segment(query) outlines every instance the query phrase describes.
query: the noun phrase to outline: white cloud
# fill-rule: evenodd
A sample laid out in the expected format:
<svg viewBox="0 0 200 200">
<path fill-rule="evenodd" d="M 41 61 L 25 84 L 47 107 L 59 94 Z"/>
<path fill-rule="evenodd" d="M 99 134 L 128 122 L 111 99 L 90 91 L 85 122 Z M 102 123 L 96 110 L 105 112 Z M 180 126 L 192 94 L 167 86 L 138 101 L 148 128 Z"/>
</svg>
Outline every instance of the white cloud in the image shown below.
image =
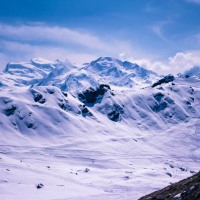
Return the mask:
<svg viewBox="0 0 200 200">
<path fill-rule="evenodd" d="M 36 23 L 35 25 L 35 23 L 28 25 L 14 25 L 4 24 L 0 23 L 0 37 L 3 37 L 7 39 L 16 41 L 21 42 L 30 43 L 45 43 L 45 42 L 50 44 L 54 43 L 54 45 L 56 44 L 60 46 L 69 45 L 76 45 L 80 48 L 82 45 L 82 48 L 86 48 L 97 51 L 111 52 L 112 51 L 116 52 L 116 49 L 123 48 L 125 42 L 121 41 L 117 41 L 112 38 L 109 38 L 109 42 L 104 39 L 100 38 L 95 35 L 90 33 L 83 30 L 73 30 L 68 28 L 55 26 L 48 26 L 44 24 Z M 129 48 L 131 47 L 126 42 L 125 46 Z"/>
<path fill-rule="evenodd" d="M 145 68 L 150 69 L 160 74 L 173 74 L 182 73 L 186 70 L 193 67 L 194 66 L 200 66 L 200 51 L 192 51 L 188 52 L 179 52 L 174 55 L 175 56 L 169 57 L 166 61 L 160 62 L 162 61 L 151 61 L 147 59 L 143 58 L 139 59 L 136 59 L 132 57 L 127 57 L 126 60 L 128 60 L 131 62 L 136 63 L 141 66 Z"/>
<path fill-rule="evenodd" d="M 195 3 L 200 5 L 200 0 L 185 0 L 188 2 Z"/>
<path fill-rule="evenodd" d="M 19 61 L 28 60 L 34 57 L 43 57 L 49 59 L 68 59 L 73 62 L 80 64 L 95 59 L 100 56 L 111 56 L 116 57 L 122 51 L 133 53 L 132 47 L 129 42 L 120 40 L 113 37 L 108 39 L 106 39 L 90 33 L 84 30 L 73 30 L 68 28 L 55 26 L 48 26 L 42 23 L 36 22 L 38 23 L 30 23 L 27 25 L 15 25 L 0 23 L 0 49 L 1 53 L 0 60 L 0 68 L 2 69 L 8 62 L 13 61 L 17 62 Z"/>
<path fill-rule="evenodd" d="M 169 60 L 169 65 L 173 67 L 173 69 L 178 70 L 185 70 L 194 66 L 199 66 L 200 64 L 200 51 L 192 51 L 190 52 L 181 52 L 177 53 L 174 57 L 170 57 Z"/>
<path fill-rule="evenodd" d="M 97 50 L 108 49 L 111 47 L 108 45 L 103 41 L 102 41 L 97 37 L 83 31 L 77 31 L 66 28 L 60 27 L 51 27 L 43 25 L 16 25 L 0 24 L 0 36 L 3 37 L 18 41 L 35 42 L 55 42 L 63 44 L 68 44 L 72 43 L 75 44 L 82 45 L 85 47 L 95 49 Z"/>
<path fill-rule="evenodd" d="M 154 71 L 158 73 L 159 74 L 165 74 L 169 73 L 169 67 L 165 64 L 163 63 L 165 62 L 155 61 L 151 61 L 145 58 L 137 59 L 136 59 L 132 57 L 130 58 L 127 59 L 127 60 L 134 63 L 138 64 L 138 65 L 147 69 L 153 70 Z"/>
<path fill-rule="evenodd" d="M 165 32 L 165 28 L 169 25 L 174 22 L 171 18 L 170 20 L 166 20 L 160 21 L 151 26 L 150 27 L 151 30 L 156 36 L 164 41 L 169 42 L 168 38 L 166 36 Z"/>
<path fill-rule="evenodd" d="M 0 49 L 2 53 L 2 60 L 0 56 L 0 66 L 5 65 L 6 59 L 7 62 L 12 61 L 20 61 L 29 59 L 33 57 L 43 57 L 51 60 L 54 59 L 68 59 L 79 64 L 85 62 L 87 62 L 98 57 L 103 56 L 110 56 L 117 57 L 120 51 L 125 51 L 130 53 L 130 54 L 134 53 L 131 46 L 129 42 L 120 40 L 113 37 L 105 38 L 99 37 L 84 30 L 73 30 L 68 28 L 55 26 L 48 26 L 42 23 L 30 23 L 27 25 L 16 25 L 6 24 L 0 23 Z"/>
<path fill-rule="evenodd" d="M 152 30 L 154 34 L 158 36 L 159 38 L 165 41 L 167 41 L 166 37 L 164 35 L 163 30 L 163 26 L 161 25 L 155 25 L 151 27 Z"/>
<path fill-rule="evenodd" d="M 119 54 L 119 58 L 120 60 L 125 61 L 127 57 L 126 53 L 124 52 L 123 52 Z"/>
<path fill-rule="evenodd" d="M 123 60 L 128 60 L 146 68 L 153 70 L 161 74 L 173 73 L 173 75 L 196 65 L 200 65 L 200 51 L 180 52 L 164 61 L 156 61 L 152 60 L 142 52 L 142 53 L 136 48 L 134 52 L 132 47 L 128 41 L 118 40 L 113 38 L 109 39 L 101 38 L 95 35 L 82 30 L 73 30 L 61 27 L 52 27 L 39 23 L 34 23 L 27 25 L 16 25 L 0 24 L 0 68 L 3 69 L 7 63 L 12 61 L 16 62 L 27 61 L 34 57 L 41 57 L 51 60 L 59 59 L 63 60 L 67 59 L 74 63 L 79 64 L 93 60 L 101 56 L 109 56 L 118 57 Z"/>
<path fill-rule="evenodd" d="M 70 51 L 67 49 L 58 47 L 40 46 L 35 45 L 31 45 L 27 43 L 10 42 L 6 41 L 1 41 L 0 44 L 8 53 L 9 51 L 9 55 L 6 55 L 6 53 L 1 53 L 0 56 L 0 61 L 2 69 L 3 69 L 8 62 L 13 62 L 11 61 L 18 62 L 27 61 L 34 57 L 38 57 L 40 56 L 44 58 L 47 58 L 51 60 L 55 60 L 58 59 L 63 60 L 68 59 L 72 62 L 76 63 L 77 64 L 81 64 L 88 61 L 88 60 L 92 60 L 97 58 L 97 55 L 88 53 L 83 53 Z"/>
</svg>

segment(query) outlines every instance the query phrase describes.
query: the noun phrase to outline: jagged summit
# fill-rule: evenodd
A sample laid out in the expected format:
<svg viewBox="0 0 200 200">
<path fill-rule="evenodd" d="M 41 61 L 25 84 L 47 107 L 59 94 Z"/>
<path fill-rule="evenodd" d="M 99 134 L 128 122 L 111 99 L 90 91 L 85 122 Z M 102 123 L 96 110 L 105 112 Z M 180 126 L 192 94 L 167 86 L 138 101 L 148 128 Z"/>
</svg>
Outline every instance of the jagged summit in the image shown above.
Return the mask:
<svg viewBox="0 0 200 200">
<path fill-rule="evenodd" d="M 106 73 L 107 71 L 109 75 L 109 71 L 116 70 L 126 71 L 130 70 L 130 73 L 135 73 L 135 75 L 142 76 L 140 77 L 144 78 L 149 75 L 152 74 L 156 76 L 157 74 L 154 72 L 150 70 L 144 69 L 146 68 L 141 67 L 135 63 L 132 63 L 128 61 L 122 61 L 118 59 L 110 57 L 101 57 L 94 61 L 93 61 L 86 66 L 87 69 L 87 67 L 90 69 L 96 71 L 104 71 L 104 74 L 107 75 Z"/>
<path fill-rule="evenodd" d="M 12 85 L 19 86 L 37 85 L 44 86 L 51 85 L 59 87 L 63 90 L 75 92 L 85 89 L 89 87 L 96 87 L 100 84 L 107 84 L 112 85 L 116 87 L 125 87 L 129 88 L 138 87 L 143 87 L 150 86 L 161 78 L 157 73 L 151 70 L 146 69 L 134 63 L 127 61 L 122 61 L 118 59 L 110 57 L 100 57 L 95 60 L 80 67 L 75 66 L 67 60 L 65 61 L 61 61 L 57 60 L 53 62 L 42 58 L 32 58 L 29 62 L 13 63 L 9 63 L 3 71 L 0 78 L 0 86 Z M 196 66 L 177 76 L 184 78 L 187 77 L 193 77 L 200 78 L 200 67 Z"/>
<path fill-rule="evenodd" d="M 38 84 L 39 85 L 49 85 L 60 86 L 64 83 L 67 78 L 67 77 L 71 72 L 72 74 L 72 70 L 76 68 L 75 66 L 71 64 L 68 60 L 64 61 L 56 61 L 56 63 L 54 65 L 54 69 L 51 70 L 50 73 L 45 76 Z"/>
<path fill-rule="evenodd" d="M 150 70 L 145 69 L 141 67 L 136 64 L 126 61 L 122 61 L 118 59 L 110 57 L 101 57 L 81 67 L 75 66 L 68 61 L 64 61 L 64 62 L 57 60 L 53 62 L 40 58 L 33 58 L 30 62 L 16 63 L 9 63 L 4 70 L 1 79 L 2 85 L 6 85 L 5 80 L 13 80 L 8 84 L 13 84 L 18 86 L 37 85 L 51 85 L 59 87 L 68 91 L 71 90 L 77 90 L 83 89 L 90 86 L 92 87 L 96 86 L 100 84 L 108 84 L 113 85 L 119 87 L 127 87 L 131 88 L 137 85 L 143 86 L 149 85 L 160 77 L 154 72 Z"/>
<path fill-rule="evenodd" d="M 110 57 L 101 57 L 94 61 L 93 61 L 84 67 L 84 69 L 90 72 L 95 76 L 96 76 L 98 81 L 101 83 L 108 83 L 112 85 L 119 86 L 124 86 L 129 87 L 129 88 L 139 84 L 149 84 L 153 82 L 151 81 L 159 77 L 156 73 L 150 70 L 145 69 L 136 64 L 126 61 L 122 61 L 118 59 Z"/>
</svg>

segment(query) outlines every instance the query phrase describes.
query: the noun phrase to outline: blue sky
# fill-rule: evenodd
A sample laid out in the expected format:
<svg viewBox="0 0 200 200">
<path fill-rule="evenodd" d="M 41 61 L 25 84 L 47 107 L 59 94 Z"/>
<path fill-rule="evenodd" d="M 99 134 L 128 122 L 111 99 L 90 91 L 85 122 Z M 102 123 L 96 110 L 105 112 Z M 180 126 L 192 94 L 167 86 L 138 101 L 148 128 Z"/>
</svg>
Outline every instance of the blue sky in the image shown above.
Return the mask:
<svg viewBox="0 0 200 200">
<path fill-rule="evenodd" d="M 2 69 L 8 61 L 26 61 L 34 57 L 43 57 L 47 59 L 53 60 L 57 58 L 62 60 L 67 59 L 79 64 L 89 61 L 101 56 L 111 56 L 136 62 L 145 67 L 157 70 L 169 72 L 174 71 L 178 72 L 194 65 L 200 65 L 200 0 L 33 0 L 1 0 L 0 13 L 0 65 Z"/>
</svg>

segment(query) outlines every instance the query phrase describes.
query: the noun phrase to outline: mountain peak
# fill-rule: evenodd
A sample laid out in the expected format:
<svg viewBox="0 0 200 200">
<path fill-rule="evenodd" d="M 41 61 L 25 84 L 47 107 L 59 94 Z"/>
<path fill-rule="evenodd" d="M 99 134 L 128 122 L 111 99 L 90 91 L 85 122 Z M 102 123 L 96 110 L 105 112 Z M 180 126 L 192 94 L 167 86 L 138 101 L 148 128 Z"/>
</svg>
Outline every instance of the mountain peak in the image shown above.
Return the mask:
<svg viewBox="0 0 200 200">
<path fill-rule="evenodd" d="M 35 58 L 32 58 L 31 61 L 33 64 L 38 64 L 42 65 L 47 64 L 53 64 L 56 62 L 50 61 L 49 60 L 39 57 Z"/>
<path fill-rule="evenodd" d="M 200 66 L 195 66 L 191 68 L 190 69 L 185 71 L 183 74 L 179 74 L 180 77 L 184 77 L 188 78 L 191 77 L 200 78 Z"/>
<path fill-rule="evenodd" d="M 57 60 L 53 62 L 42 58 L 32 58 L 30 62 L 16 63 L 9 63 L 3 73 L 9 74 L 11 79 L 17 82 L 17 85 L 28 85 L 32 84 L 41 85 L 54 85 L 60 88 L 65 83 L 72 85 L 84 86 L 90 84 L 98 83 L 101 84 L 108 84 L 117 86 L 121 87 L 122 86 L 133 87 L 133 85 L 139 85 L 143 84 L 147 85 L 151 84 L 153 79 L 159 75 L 149 70 L 143 68 L 135 64 L 128 61 L 122 61 L 116 58 L 110 57 L 99 57 L 99 58 L 85 65 L 81 68 L 75 66 L 67 60 L 63 61 Z M 79 82 L 82 84 L 74 84 Z M 67 88 L 73 88 L 71 87 L 66 87 Z"/>
<path fill-rule="evenodd" d="M 117 65 L 116 64 L 122 63 L 122 61 L 118 59 L 111 57 L 99 57 L 99 58 L 89 63 L 89 65 L 93 65 L 92 66 L 96 64 L 97 63 L 101 63 L 101 65 L 107 65 L 105 66 L 109 67 L 109 65 L 113 64 Z"/>
</svg>

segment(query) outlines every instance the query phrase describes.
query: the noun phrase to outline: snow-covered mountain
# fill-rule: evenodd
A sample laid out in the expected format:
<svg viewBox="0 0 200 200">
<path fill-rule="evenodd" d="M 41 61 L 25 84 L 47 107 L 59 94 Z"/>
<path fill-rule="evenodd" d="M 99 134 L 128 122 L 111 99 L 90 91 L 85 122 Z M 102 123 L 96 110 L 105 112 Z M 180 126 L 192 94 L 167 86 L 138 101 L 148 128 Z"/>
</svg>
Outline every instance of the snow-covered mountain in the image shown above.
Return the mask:
<svg viewBox="0 0 200 200">
<path fill-rule="evenodd" d="M 179 74 L 180 77 L 184 77 L 188 78 L 193 77 L 200 79 L 200 66 L 195 66 L 191 68 L 192 69 L 186 70 L 183 74 Z"/>
<path fill-rule="evenodd" d="M 86 89 L 90 87 L 95 87 L 101 84 L 109 84 L 117 86 L 133 87 L 134 85 L 145 86 L 152 84 L 152 82 L 158 79 L 159 77 L 155 72 L 145 69 L 141 67 L 136 64 L 131 63 L 127 61 L 123 62 L 117 59 L 109 57 L 101 57 L 96 60 L 92 62 L 81 67 L 74 66 L 68 61 L 63 62 L 59 61 L 52 62 L 39 58 L 33 59 L 29 62 L 19 63 L 9 63 L 6 67 L 1 75 L 1 80 L 0 78 L 1 85 L 7 85 L 8 81 L 10 85 L 22 86 L 29 85 L 37 85 L 44 86 L 51 85 L 59 87 L 63 90 L 70 91 L 78 91 L 82 89 Z"/>
<path fill-rule="evenodd" d="M 183 76 L 160 76 L 135 64 L 108 57 L 103 57 L 81 67 L 74 66 L 67 61 L 63 62 L 59 61 L 52 62 L 41 59 L 33 59 L 28 63 L 8 64 L 0 76 L 0 163 L 1 172 L 0 179 L 1 199 L 51 199 L 68 199 L 73 200 L 84 199 L 88 200 L 97 199 L 136 199 L 155 190 L 186 177 L 199 170 L 199 159 L 200 147 L 199 143 L 200 131 L 200 79 L 192 75 L 188 78 Z"/>
<path fill-rule="evenodd" d="M 56 67 L 53 66 L 55 65 L 54 63 L 40 58 L 35 58 L 37 59 L 33 59 L 29 62 L 15 63 L 8 63 L 6 67 L 3 71 L 5 73 L 1 74 L 1 79 L 4 79 L 4 84 L 7 84 L 5 83 L 8 79 L 8 81 L 12 81 L 16 86 L 30 85 L 35 84 L 39 82 Z"/>
<path fill-rule="evenodd" d="M 112 85 L 121 86 L 132 87 L 137 84 L 143 84 L 141 83 L 151 84 L 153 79 L 159 76 L 155 72 L 148 70 L 147 70 L 141 67 L 136 64 L 131 63 L 127 61 L 123 62 L 121 60 L 113 58 L 107 57 L 101 57 L 96 60 L 85 66 L 84 69 L 92 73 L 93 76 L 97 77 L 98 82 L 103 83 L 107 83 Z"/>
</svg>

